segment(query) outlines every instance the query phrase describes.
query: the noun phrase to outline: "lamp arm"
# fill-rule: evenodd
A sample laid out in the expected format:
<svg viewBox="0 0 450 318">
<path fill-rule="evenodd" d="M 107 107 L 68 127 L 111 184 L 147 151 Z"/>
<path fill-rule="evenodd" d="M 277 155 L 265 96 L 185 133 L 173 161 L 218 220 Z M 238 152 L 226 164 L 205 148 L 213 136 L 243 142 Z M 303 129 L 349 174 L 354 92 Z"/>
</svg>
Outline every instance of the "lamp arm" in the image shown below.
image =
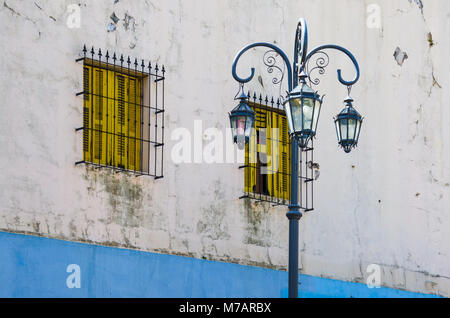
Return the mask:
<svg viewBox="0 0 450 318">
<path fill-rule="evenodd" d="M 286 65 L 288 78 L 288 85 L 289 91 L 292 90 L 292 70 L 289 59 L 285 53 L 278 47 L 270 43 L 262 42 L 258 42 L 246 46 L 238 52 L 234 60 L 232 67 L 232 72 L 233 78 L 237 81 L 241 83 L 246 83 L 252 80 L 254 76 L 255 70 L 252 66 L 251 71 L 250 77 L 242 78 L 237 75 L 236 70 L 237 64 L 241 56 L 247 51 L 252 48 L 257 47 L 267 47 L 271 49 L 281 56 Z"/>
<path fill-rule="evenodd" d="M 334 49 L 342 52 L 350 58 L 353 63 L 355 68 L 356 74 L 353 80 L 347 81 L 342 78 L 342 74 L 341 69 L 337 69 L 337 73 L 338 79 L 340 83 L 347 86 L 351 86 L 357 82 L 360 76 L 360 72 L 358 63 L 356 59 L 351 52 L 344 48 L 340 46 L 331 44 L 322 45 L 311 50 L 307 55 L 302 66 L 303 70 L 306 66 L 312 56 L 318 53 L 323 54 L 328 58 L 328 56 L 322 50 L 329 49 Z M 316 66 L 312 69 L 319 69 L 319 74 L 324 74 L 324 68 L 328 65 L 328 61 L 329 60 L 325 61 L 324 57 L 320 57 L 316 62 Z M 314 81 L 311 80 L 309 72 L 308 73 L 308 77 L 313 84 L 317 85 L 319 81 L 317 79 Z"/>
</svg>

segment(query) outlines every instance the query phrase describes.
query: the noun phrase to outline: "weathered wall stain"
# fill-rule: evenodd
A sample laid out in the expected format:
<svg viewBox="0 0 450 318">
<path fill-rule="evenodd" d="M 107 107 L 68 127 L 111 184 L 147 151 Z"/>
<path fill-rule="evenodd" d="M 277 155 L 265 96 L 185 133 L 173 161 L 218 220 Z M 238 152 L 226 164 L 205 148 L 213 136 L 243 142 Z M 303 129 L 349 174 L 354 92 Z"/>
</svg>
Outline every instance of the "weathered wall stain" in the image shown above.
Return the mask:
<svg viewBox="0 0 450 318">
<path fill-rule="evenodd" d="M 244 244 L 253 244 L 259 246 L 265 247 L 270 246 L 271 230 L 267 223 L 270 222 L 270 204 L 258 202 L 245 198 L 244 201 L 244 209 L 246 225 L 245 224 L 246 234 L 244 240 Z"/>
<path fill-rule="evenodd" d="M 142 188 L 137 177 L 132 174 L 124 173 L 118 173 L 109 169 L 102 169 L 86 166 L 84 177 L 88 182 L 88 192 L 94 195 L 100 192 L 107 192 L 109 208 L 106 223 L 115 223 L 127 227 L 138 227 L 143 224 L 144 213 L 143 206 L 143 200 L 144 196 Z M 151 195 L 147 195 L 150 200 L 151 202 Z"/>
<path fill-rule="evenodd" d="M 197 233 L 204 235 L 214 240 L 221 239 L 229 239 L 230 237 L 229 231 L 227 223 L 227 209 L 223 187 L 224 187 L 223 183 L 219 180 L 214 181 L 214 186 L 212 190 L 212 196 L 206 196 L 210 198 L 206 206 L 201 208 L 202 214 L 201 218 L 197 224 Z"/>
</svg>

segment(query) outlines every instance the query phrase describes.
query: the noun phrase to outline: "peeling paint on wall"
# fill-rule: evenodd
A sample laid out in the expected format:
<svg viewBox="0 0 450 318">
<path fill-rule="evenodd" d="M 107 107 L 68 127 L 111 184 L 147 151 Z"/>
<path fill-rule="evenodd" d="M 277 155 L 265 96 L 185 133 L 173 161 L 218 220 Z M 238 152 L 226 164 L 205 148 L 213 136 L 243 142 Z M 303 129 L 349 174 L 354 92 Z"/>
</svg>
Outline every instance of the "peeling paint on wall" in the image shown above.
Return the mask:
<svg viewBox="0 0 450 318">
<path fill-rule="evenodd" d="M 399 47 L 397 47 L 393 54 L 396 61 L 398 65 L 402 66 L 404 61 L 408 58 L 408 57 L 407 53 L 402 51 Z"/>
<path fill-rule="evenodd" d="M 244 201 L 246 227 L 246 234 L 244 240 L 244 244 L 250 244 L 259 246 L 264 247 L 270 246 L 270 241 L 271 233 L 270 226 L 267 226 L 267 222 L 270 222 L 270 204 L 256 202 L 247 198 Z"/>
<path fill-rule="evenodd" d="M 213 240 L 219 240 L 217 239 L 227 240 L 230 238 L 229 229 L 227 223 L 227 211 L 222 181 L 216 180 L 214 184 L 213 193 L 211 197 L 210 201 L 206 206 L 201 209 L 202 213 L 202 217 L 197 223 L 197 231 L 200 235 L 208 237 Z"/>
</svg>

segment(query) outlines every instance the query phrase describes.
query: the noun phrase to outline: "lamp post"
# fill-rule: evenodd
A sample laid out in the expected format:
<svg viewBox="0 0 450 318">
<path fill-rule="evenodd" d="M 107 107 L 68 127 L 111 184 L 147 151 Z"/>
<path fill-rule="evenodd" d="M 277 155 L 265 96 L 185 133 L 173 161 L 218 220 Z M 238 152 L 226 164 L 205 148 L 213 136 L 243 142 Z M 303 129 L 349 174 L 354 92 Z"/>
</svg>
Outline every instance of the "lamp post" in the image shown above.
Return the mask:
<svg viewBox="0 0 450 318">
<path fill-rule="evenodd" d="M 315 137 L 323 98 L 309 86 L 319 84 L 320 80 L 311 77 L 311 73 L 316 70 L 320 74 L 324 74 L 324 70 L 330 60 L 324 50 L 331 49 L 340 51 L 347 55 L 352 61 L 356 71 L 354 79 L 346 82 L 342 77 L 341 70 L 337 70 L 338 81 L 348 88 L 348 96 L 344 101 L 346 106 L 335 118 L 336 131 L 339 145 L 347 152 L 357 145 L 362 122 L 362 118 L 352 105 L 353 100 L 350 96 L 351 87 L 358 81 L 360 73 L 358 64 L 354 56 L 346 49 L 340 46 L 328 44 L 317 47 L 309 52 L 307 51 L 308 37 L 306 21 L 302 18 L 298 23 L 295 36 L 294 51 L 294 58 L 292 66 L 286 54 L 278 47 L 270 43 L 259 42 L 248 45 L 239 51 L 234 60 L 232 67 L 232 74 L 235 80 L 239 82 L 242 93 L 238 98 L 241 102 L 230 114 L 230 120 L 232 128 L 234 142 L 239 144 L 240 148 L 248 141 L 251 131 L 249 124 L 253 127 L 255 120 L 255 116 L 246 102 L 243 86 L 254 77 L 255 70 L 252 66 L 250 76 L 243 78 L 239 77 L 236 72 L 237 63 L 242 55 L 248 50 L 255 47 L 266 47 L 280 56 L 283 60 L 286 68 L 289 92 L 284 100 L 283 104 L 287 118 L 291 140 L 291 192 L 289 210 L 286 215 L 289 221 L 289 298 L 298 298 L 298 261 L 299 221 L 302 215 L 301 209 L 298 198 L 299 194 L 298 178 L 299 149 L 306 150 L 309 142 Z M 309 68 L 309 63 L 316 54 L 320 55 L 315 61 L 315 65 Z M 274 65 L 270 63 L 269 68 Z"/>
</svg>

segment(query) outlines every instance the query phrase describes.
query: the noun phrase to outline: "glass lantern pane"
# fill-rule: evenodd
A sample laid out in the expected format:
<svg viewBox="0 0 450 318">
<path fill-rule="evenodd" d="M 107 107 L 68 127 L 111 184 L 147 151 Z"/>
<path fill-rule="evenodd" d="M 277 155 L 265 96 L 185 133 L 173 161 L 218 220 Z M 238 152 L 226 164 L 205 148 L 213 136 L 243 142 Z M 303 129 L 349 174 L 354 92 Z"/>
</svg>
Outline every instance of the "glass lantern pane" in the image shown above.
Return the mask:
<svg viewBox="0 0 450 318">
<path fill-rule="evenodd" d="M 346 119 L 341 119 L 339 122 L 340 128 L 341 140 L 347 140 L 348 138 L 348 120 Z"/>
<path fill-rule="evenodd" d="M 246 123 L 245 135 L 246 137 L 250 137 L 252 128 L 253 128 L 253 118 L 249 117 L 248 116 Z"/>
<path fill-rule="evenodd" d="M 244 136 L 245 130 L 246 121 L 246 117 L 244 116 L 241 116 L 237 117 L 237 136 Z"/>
<path fill-rule="evenodd" d="M 320 113 L 321 105 L 321 101 L 319 100 L 315 100 L 315 108 L 313 117 L 312 130 L 315 132 L 313 133 L 317 132 L 317 126 Z"/>
<path fill-rule="evenodd" d="M 294 130 L 292 122 L 291 111 L 291 103 L 290 101 L 284 104 L 284 109 L 286 114 L 286 118 L 288 123 L 289 133 L 292 134 L 294 133 Z"/>
<path fill-rule="evenodd" d="M 230 116 L 230 123 L 232 131 L 232 137 L 235 138 L 236 136 L 236 117 Z"/>
<path fill-rule="evenodd" d="M 340 128 L 339 121 L 335 121 L 335 125 L 336 131 L 338 142 L 342 141 L 341 140 Z"/>
<path fill-rule="evenodd" d="M 236 117 L 232 116 L 230 116 L 230 121 L 231 127 L 232 129 L 236 129 Z"/>
<path fill-rule="evenodd" d="M 314 109 L 315 99 L 311 98 L 303 98 L 303 124 L 302 129 L 312 130 L 313 113 Z"/>
<path fill-rule="evenodd" d="M 356 135 L 355 133 L 356 127 L 356 119 L 348 119 L 348 139 L 354 140 Z"/>
<path fill-rule="evenodd" d="M 358 120 L 356 125 L 355 136 L 355 141 L 357 142 L 359 138 L 359 135 L 361 126 L 361 122 L 362 121 Z"/>
<path fill-rule="evenodd" d="M 290 109 L 292 121 L 292 126 L 293 132 L 299 132 L 302 128 L 302 116 L 300 98 L 290 99 Z"/>
</svg>

